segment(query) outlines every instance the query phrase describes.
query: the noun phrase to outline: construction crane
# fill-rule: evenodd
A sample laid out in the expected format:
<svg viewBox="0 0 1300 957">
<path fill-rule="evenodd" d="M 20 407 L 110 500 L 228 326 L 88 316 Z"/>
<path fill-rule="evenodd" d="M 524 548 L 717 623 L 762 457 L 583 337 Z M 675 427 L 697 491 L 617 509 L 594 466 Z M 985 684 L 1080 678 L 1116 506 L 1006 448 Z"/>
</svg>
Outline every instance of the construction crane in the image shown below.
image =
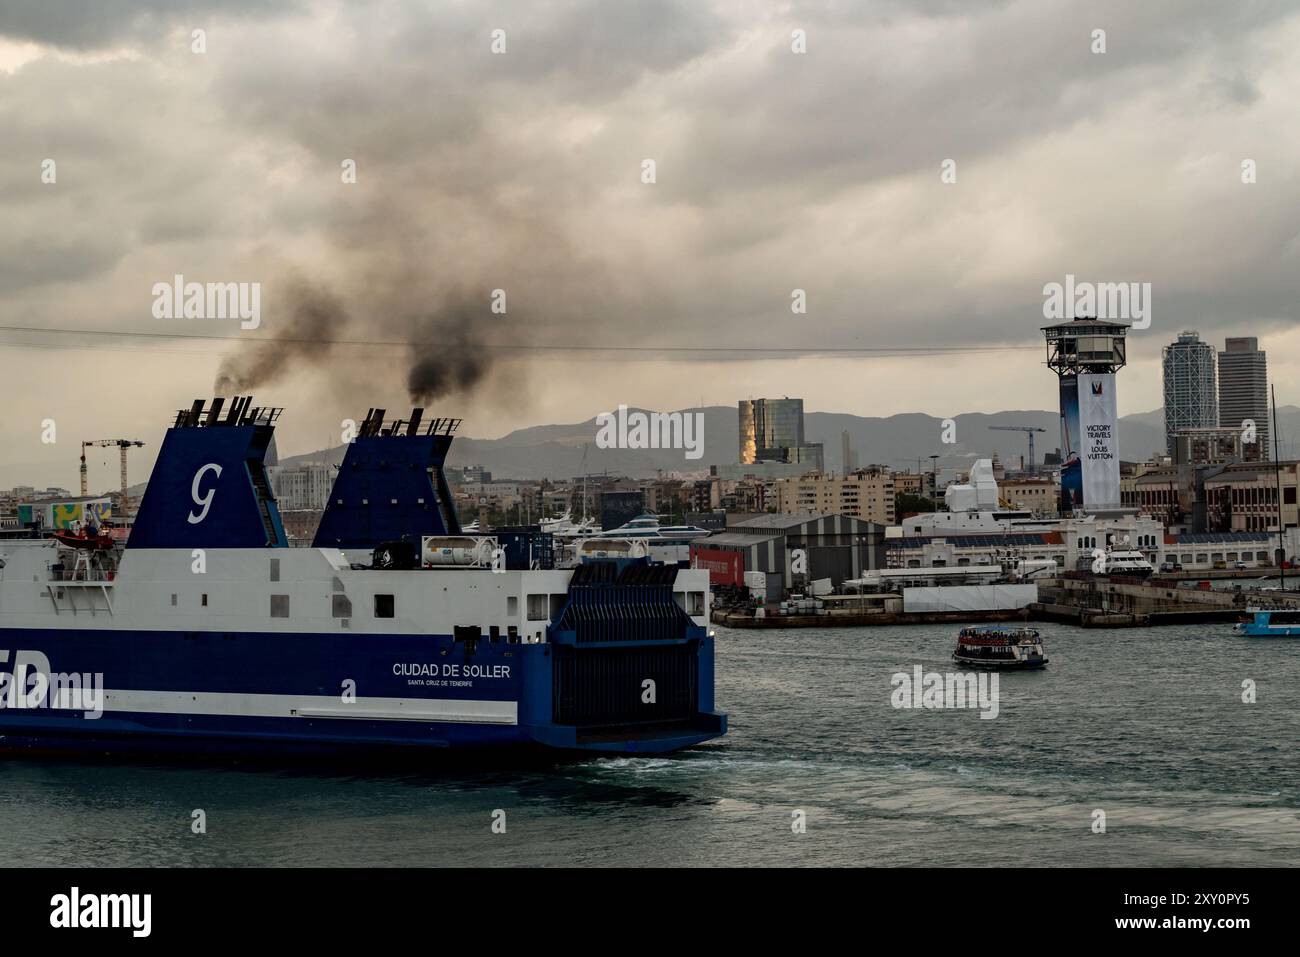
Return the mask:
<svg viewBox="0 0 1300 957">
<path fill-rule="evenodd" d="M 991 430 L 1018 431 L 1026 433 L 1028 438 L 1029 460 L 1029 474 L 1036 474 L 1036 461 L 1034 437 L 1035 432 L 1041 433 L 1047 431 L 1042 428 L 1019 426 L 987 426 Z"/>
<path fill-rule="evenodd" d="M 127 450 L 132 447 L 144 447 L 144 442 L 137 440 L 113 439 L 107 440 L 94 440 L 81 442 L 80 466 L 80 492 L 82 497 L 88 497 L 87 465 L 85 451 L 87 447 L 118 447 L 120 451 L 121 511 L 121 518 L 126 519 L 128 512 Z"/>
</svg>

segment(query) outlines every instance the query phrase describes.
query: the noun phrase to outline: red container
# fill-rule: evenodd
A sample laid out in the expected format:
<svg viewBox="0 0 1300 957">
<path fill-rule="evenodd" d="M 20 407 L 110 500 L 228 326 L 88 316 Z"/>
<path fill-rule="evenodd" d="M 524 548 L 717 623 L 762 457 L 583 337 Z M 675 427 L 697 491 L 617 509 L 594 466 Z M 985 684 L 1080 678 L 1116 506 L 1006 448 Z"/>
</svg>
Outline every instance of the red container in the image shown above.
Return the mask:
<svg viewBox="0 0 1300 957">
<path fill-rule="evenodd" d="M 707 547 L 693 544 L 690 548 L 690 563 L 693 568 L 709 570 L 710 584 L 744 585 L 744 561 L 742 552 Z"/>
</svg>

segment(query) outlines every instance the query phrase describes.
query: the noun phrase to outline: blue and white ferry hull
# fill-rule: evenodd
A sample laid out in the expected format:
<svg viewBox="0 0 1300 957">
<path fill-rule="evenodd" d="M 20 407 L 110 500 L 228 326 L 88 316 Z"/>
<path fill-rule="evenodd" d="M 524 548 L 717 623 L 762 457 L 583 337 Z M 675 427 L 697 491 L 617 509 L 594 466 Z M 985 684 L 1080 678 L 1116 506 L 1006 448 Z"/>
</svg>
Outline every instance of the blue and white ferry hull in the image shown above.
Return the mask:
<svg viewBox="0 0 1300 957">
<path fill-rule="evenodd" d="M 706 710 L 688 712 L 671 701 L 642 715 L 614 708 L 603 715 L 585 712 L 558 671 L 599 670 L 603 683 L 623 679 L 627 699 L 640 703 L 642 675 L 659 681 L 658 691 L 680 697 L 693 684 L 711 685 L 712 647 L 691 642 L 639 652 L 632 663 L 615 648 L 579 654 L 560 644 L 481 643 L 471 652 L 451 636 L 390 635 L 377 642 L 372 635 L 100 630 L 5 629 L 0 636 L 0 657 L 19 664 L 18 672 L 6 672 L 0 713 L 0 749 L 244 753 L 320 753 L 357 748 L 395 750 L 514 746 L 636 753 L 669 751 L 706 741 L 725 730 L 725 719 Z M 689 675 L 686 688 L 672 684 Z"/>
<path fill-rule="evenodd" d="M 460 531 L 440 469 L 450 436 L 416 431 L 418 413 L 403 431 L 365 433 L 349 448 L 316 541 L 311 548 L 288 548 L 261 466 L 273 418 L 239 404 L 225 423 L 198 404 L 169 431 L 126 548 L 91 560 L 55 539 L 0 540 L 0 750 L 177 753 L 196 755 L 375 754 L 518 748 L 587 752 L 661 753 L 701 743 L 726 732 L 726 717 L 714 711 L 714 638 L 708 633 L 708 572 L 636 562 L 606 562 L 569 569 L 393 566 L 371 560 L 379 545 Z"/>
</svg>

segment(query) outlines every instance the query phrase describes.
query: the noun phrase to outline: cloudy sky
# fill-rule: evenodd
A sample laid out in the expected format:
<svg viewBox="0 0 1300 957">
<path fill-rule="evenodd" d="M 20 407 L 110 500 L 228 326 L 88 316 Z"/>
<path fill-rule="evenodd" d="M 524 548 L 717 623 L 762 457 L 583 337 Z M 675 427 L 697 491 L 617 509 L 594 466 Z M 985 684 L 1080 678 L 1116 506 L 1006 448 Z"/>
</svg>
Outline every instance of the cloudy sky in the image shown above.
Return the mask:
<svg viewBox="0 0 1300 957">
<path fill-rule="evenodd" d="M 8 407 L 0 420 L 0 484 L 75 485 L 79 439 L 126 436 L 157 444 L 171 411 L 212 392 L 220 374 L 286 410 L 279 433 L 282 454 L 336 444 L 339 420 L 378 405 L 403 410 L 418 392 L 437 413 L 464 417 L 466 434 L 489 438 L 529 424 L 581 420 L 621 404 L 670 409 L 764 395 L 802 395 L 808 409 L 875 415 L 1055 407 L 1055 380 L 1042 365 L 1043 284 L 1065 278 L 1153 284 L 1152 327 L 1133 333 L 1119 392 L 1122 415 L 1160 406 L 1159 349 L 1185 327 L 1220 345 L 1225 335 L 1259 335 L 1282 403 L 1298 402 L 1297 277 L 1300 273 L 1299 10 L 1293 2 L 913 0 L 769 3 L 695 0 L 344 3 L 168 0 L 7 0 L 0 8 L 0 374 Z M 261 283 L 261 328 L 244 331 L 231 319 L 155 319 L 153 285 L 179 274 L 189 281 Z M 94 485 L 111 488 L 117 472 L 100 464 Z M 41 444 L 42 420 L 56 421 L 57 442 Z M 807 313 L 791 312 L 793 289 L 806 290 Z M 1257 182 L 1242 183 L 1242 161 L 1254 161 Z M 941 181 L 944 160 L 955 162 L 956 183 Z M 495 289 L 505 291 L 505 314 L 491 311 Z"/>
</svg>

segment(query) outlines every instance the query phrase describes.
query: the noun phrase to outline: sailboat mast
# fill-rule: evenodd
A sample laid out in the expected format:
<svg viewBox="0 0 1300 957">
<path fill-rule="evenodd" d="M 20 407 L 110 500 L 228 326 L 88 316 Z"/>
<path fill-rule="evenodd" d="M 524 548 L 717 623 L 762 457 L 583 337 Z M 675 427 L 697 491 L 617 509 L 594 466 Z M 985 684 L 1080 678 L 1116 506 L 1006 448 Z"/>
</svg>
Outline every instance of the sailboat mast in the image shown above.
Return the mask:
<svg viewBox="0 0 1300 957">
<path fill-rule="evenodd" d="M 584 473 L 583 478 L 582 505 L 582 520 L 585 525 L 588 515 L 588 510 L 587 497 L 588 493 L 586 464 L 589 445 L 584 444 L 584 449 L 582 463 Z"/>
<path fill-rule="evenodd" d="M 1274 384 L 1271 388 L 1272 397 L 1273 437 L 1273 448 L 1277 494 L 1277 515 L 1279 542 L 1278 555 L 1281 589 L 1285 592 L 1285 567 L 1286 561 L 1284 541 L 1284 528 L 1282 506 L 1283 498 L 1281 480 L 1281 472 L 1279 454 L 1279 443 L 1276 401 L 1276 388 Z"/>
</svg>

